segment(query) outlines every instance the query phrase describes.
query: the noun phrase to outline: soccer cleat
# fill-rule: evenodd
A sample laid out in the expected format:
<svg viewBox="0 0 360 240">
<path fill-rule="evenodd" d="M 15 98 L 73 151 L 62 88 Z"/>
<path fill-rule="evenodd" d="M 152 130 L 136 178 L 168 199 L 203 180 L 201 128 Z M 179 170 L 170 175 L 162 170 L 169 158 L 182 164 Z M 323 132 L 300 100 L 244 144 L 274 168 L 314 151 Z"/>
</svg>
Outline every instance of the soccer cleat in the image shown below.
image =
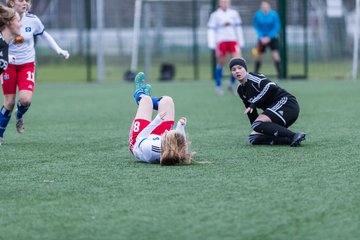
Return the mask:
<svg viewBox="0 0 360 240">
<path fill-rule="evenodd" d="M 17 132 L 21 134 L 24 133 L 25 130 L 24 125 L 24 119 L 22 118 L 18 119 L 16 119 L 16 126 Z"/>
<path fill-rule="evenodd" d="M 306 134 L 302 132 L 297 132 L 294 136 L 290 145 L 291 147 L 295 147 L 299 146 L 301 142 L 305 140 L 305 138 Z"/>
<path fill-rule="evenodd" d="M 135 87 L 135 92 L 140 89 L 143 89 L 145 86 L 145 74 L 143 72 L 139 72 L 136 76 L 134 81 Z"/>
<path fill-rule="evenodd" d="M 153 87 L 149 84 L 147 84 L 143 87 L 143 91 L 146 95 L 151 96 L 152 88 Z"/>
</svg>

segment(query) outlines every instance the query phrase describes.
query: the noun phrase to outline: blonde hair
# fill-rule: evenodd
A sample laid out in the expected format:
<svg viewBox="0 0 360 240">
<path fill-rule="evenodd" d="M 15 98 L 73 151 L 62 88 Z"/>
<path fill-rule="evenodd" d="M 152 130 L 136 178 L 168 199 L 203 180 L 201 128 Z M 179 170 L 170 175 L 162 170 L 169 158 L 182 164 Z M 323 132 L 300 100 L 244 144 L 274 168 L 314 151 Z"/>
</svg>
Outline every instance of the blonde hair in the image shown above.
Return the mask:
<svg viewBox="0 0 360 240">
<path fill-rule="evenodd" d="M 161 137 L 161 145 L 160 164 L 163 165 L 189 164 L 191 164 L 193 158 L 195 153 L 190 151 L 190 142 L 187 141 L 186 136 L 174 130 L 164 132 Z"/>
<path fill-rule="evenodd" d="M 6 3 L 8 7 L 13 8 L 15 4 L 15 0 L 6 0 Z M 32 5 L 32 4 L 31 0 L 26 0 L 24 1 L 28 4 L 27 11 L 29 11 Z"/>
<path fill-rule="evenodd" d="M 16 14 L 15 10 L 14 10 L 11 8 L 5 6 L 1 4 L 0 5 L 0 31 L 4 30 L 6 26 L 10 24 L 11 21 L 15 18 Z"/>
</svg>

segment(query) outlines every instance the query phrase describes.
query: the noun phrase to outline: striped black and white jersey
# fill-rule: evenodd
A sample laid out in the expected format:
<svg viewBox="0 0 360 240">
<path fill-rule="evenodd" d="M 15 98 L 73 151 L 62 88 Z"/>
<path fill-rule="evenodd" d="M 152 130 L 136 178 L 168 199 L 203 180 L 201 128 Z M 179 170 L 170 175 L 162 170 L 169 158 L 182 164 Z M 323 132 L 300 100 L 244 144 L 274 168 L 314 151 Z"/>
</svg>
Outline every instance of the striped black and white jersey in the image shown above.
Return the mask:
<svg viewBox="0 0 360 240">
<path fill-rule="evenodd" d="M 0 74 L 1 74 L 5 71 L 8 66 L 9 57 L 8 56 L 9 45 L 6 43 L 1 34 L 0 35 Z"/>
<path fill-rule="evenodd" d="M 291 98 L 295 98 L 292 94 L 281 88 L 274 82 L 270 80 L 262 74 L 258 74 L 249 72 L 247 75 L 247 80 L 244 85 L 239 85 L 237 91 L 240 97 L 243 101 L 246 108 L 251 107 L 255 110 L 251 113 L 248 113 L 248 116 L 251 123 L 253 123 L 258 116 L 256 108 L 260 108 L 264 111 L 272 106 L 278 102 L 284 97 Z"/>
</svg>

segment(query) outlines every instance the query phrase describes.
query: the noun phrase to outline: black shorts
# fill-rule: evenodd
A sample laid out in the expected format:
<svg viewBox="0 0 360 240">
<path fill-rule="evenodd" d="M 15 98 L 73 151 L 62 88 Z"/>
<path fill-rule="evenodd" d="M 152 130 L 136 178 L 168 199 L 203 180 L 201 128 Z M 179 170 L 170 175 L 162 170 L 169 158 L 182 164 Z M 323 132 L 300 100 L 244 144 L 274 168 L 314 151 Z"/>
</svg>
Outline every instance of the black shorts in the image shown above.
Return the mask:
<svg viewBox="0 0 360 240">
<path fill-rule="evenodd" d="M 279 50 L 279 42 L 278 38 L 272 38 L 269 43 L 268 43 L 264 45 L 263 45 L 259 39 L 258 43 L 258 47 L 257 47 L 259 51 L 259 52 L 263 53 L 265 52 L 267 47 L 269 47 L 272 51 L 277 50 Z"/>
<path fill-rule="evenodd" d="M 263 114 L 269 117 L 272 121 L 272 122 L 276 123 L 285 127 L 288 127 L 292 125 L 297 119 L 299 115 L 300 109 L 299 105 L 294 97 L 283 97 L 277 102 L 265 110 L 262 114 Z"/>
</svg>

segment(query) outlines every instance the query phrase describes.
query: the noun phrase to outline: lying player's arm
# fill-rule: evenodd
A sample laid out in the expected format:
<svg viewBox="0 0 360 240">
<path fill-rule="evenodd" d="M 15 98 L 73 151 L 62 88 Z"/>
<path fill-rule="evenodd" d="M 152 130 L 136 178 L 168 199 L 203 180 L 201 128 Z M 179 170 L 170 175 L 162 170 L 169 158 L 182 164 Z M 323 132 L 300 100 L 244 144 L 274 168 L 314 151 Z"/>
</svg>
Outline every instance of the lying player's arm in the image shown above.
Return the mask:
<svg viewBox="0 0 360 240">
<path fill-rule="evenodd" d="M 185 128 L 187 121 L 188 120 L 184 117 L 183 117 L 181 118 L 180 118 L 176 126 L 176 132 L 178 132 L 182 134 L 186 137 Z"/>
<path fill-rule="evenodd" d="M 164 113 L 159 113 L 153 120 L 153 121 L 140 132 L 137 137 L 137 141 L 148 137 L 155 128 L 162 123 L 163 120 L 165 115 Z"/>
<path fill-rule="evenodd" d="M 70 55 L 68 51 L 61 48 L 59 46 L 51 35 L 45 31 L 44 30 L 43 34 L 39 35 L 56 53 L 62 56 L 66 59 L 68 59 Z"/>
</svg>

